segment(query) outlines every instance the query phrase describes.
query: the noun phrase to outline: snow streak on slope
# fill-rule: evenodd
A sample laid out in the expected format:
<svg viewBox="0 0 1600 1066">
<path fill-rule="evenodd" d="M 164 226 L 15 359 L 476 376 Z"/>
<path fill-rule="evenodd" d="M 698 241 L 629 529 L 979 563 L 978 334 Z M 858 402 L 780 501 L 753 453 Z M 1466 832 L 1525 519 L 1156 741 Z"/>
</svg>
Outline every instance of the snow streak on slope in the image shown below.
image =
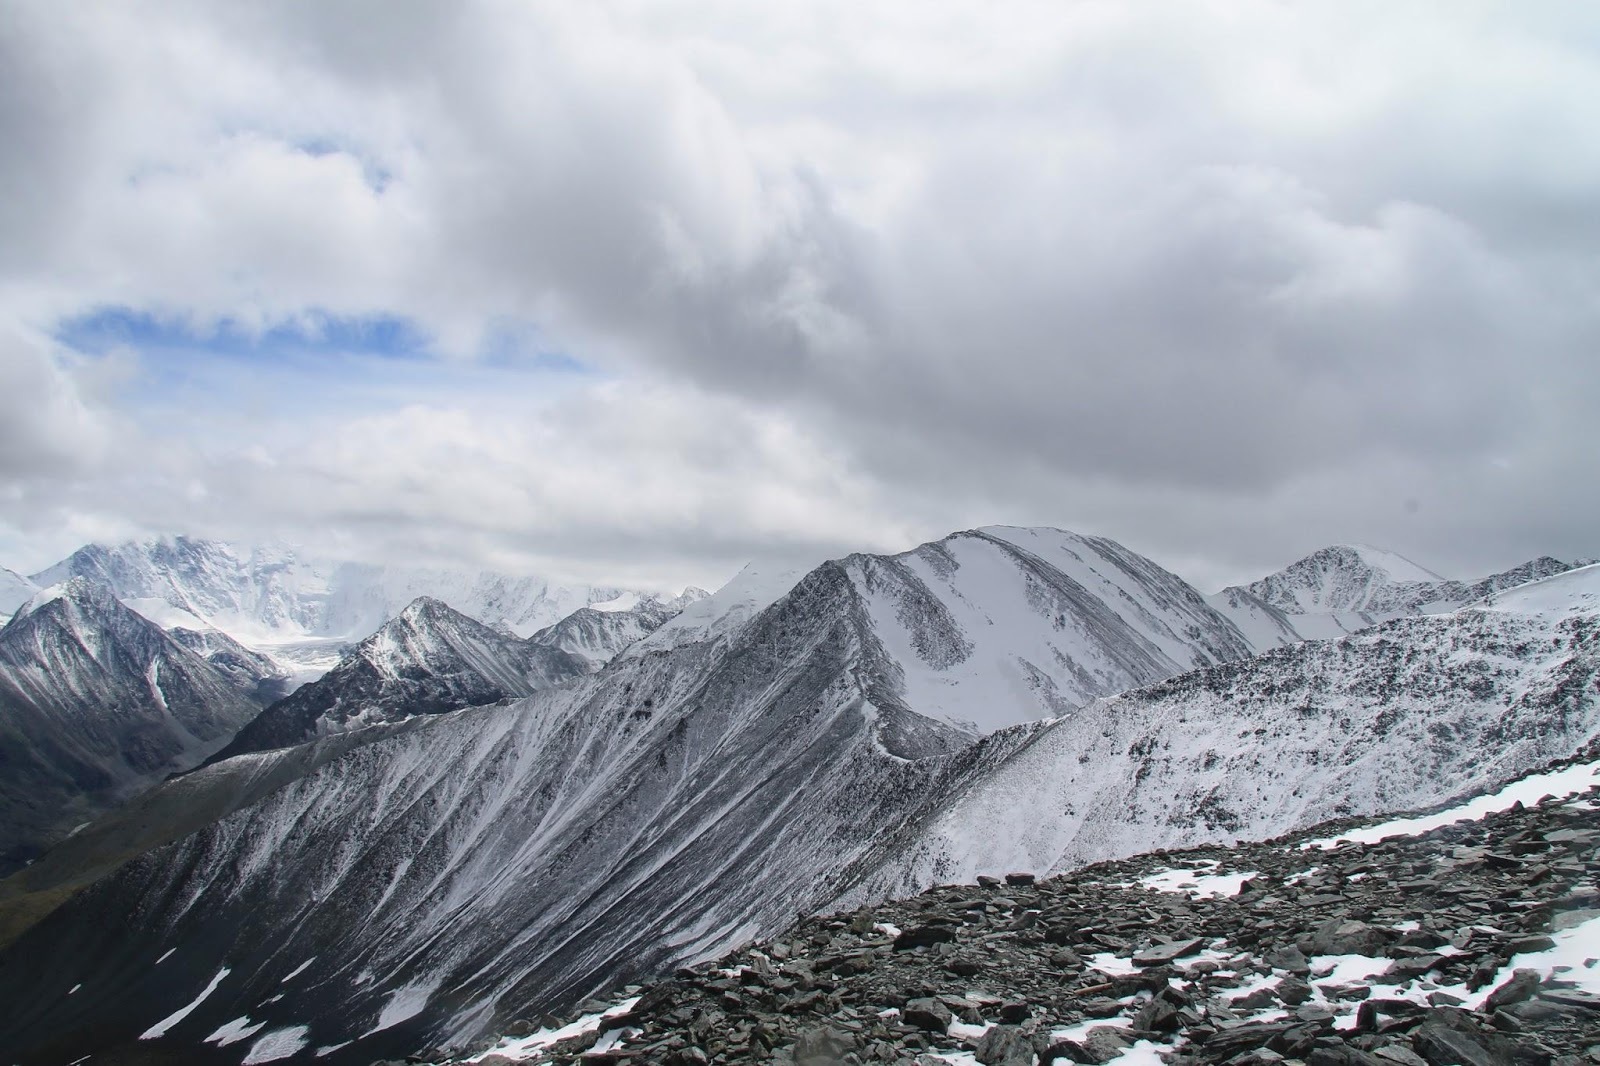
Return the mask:
<svg viewBox="0 0 1600 1066">
<path fill-rule="evenodd" d="M 88 545 L 32 579 L 40 585 L 51 585 L 75 576 L 89 577 L 110 587 L 121 600 L 142 602 L 150 612 L 162 613 L 161 623 L 196 628 L 215 627 L 253 646 L 309 637 L 356 639 L 366 636 L 413 599 L 425 596 L 436 598 L 488 624 L 503 623 L 519 635 L 527 635 L 593 602 L 616 600 L 625 590 L 584 586 L 558 586 L 536 577 L 513 577 L 489 572 L 376 566 L 305 558 L 294 549 L 281 546 L 247 547 L 178 536 L 112 546 Z"/>
<path fill-rule="evenodd" d="M 1451 615 L 1400 619 L 1336 641 L 1302 643 L 1243 662 L 1200 671 L 1091 705 L 1060 720 L 997 736 L 998 754 L 979 757 L 901 857 L 875 876 L 861 893 L 899 893 L 999 869 L 1062 870 L 1100 859 L 1202 842 L 1266 837 L 1343 815 L 1419 808 L 1486 789 L 1584 747 L 1600 733 L 1600 614 L 1557 609 L 1557 592 L 1517 599 L 1528 610 L 1468 608 Z M 1563 604 L 1582 601 L 1600 581 L 1578 571 L 1560 578 Z"/>
<path fill-rule="evenodd" d="M 0 870 L 5 868 L 164 774 L 193 766 L 223 743 L 260 708 L 212 666 L 117 601 L 108 591 L 80 578 L 35 595 L 0 632 L 0 820 Z"/>
</svg>

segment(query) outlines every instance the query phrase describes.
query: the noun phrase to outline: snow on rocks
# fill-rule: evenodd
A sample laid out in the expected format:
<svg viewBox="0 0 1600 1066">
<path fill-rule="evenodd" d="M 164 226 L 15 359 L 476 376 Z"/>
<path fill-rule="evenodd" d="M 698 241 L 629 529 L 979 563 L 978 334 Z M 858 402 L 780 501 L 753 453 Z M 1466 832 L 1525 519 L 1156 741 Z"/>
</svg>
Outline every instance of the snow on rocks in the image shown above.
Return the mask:
<svg viewBox="0 0 1600 1066">
<path fill-rule="evenodd" d="M 1478 820 L 1489 814 L 1506 810 L 1514 806 L 1536 803 L 1546 797 L 1566 798 L 1588 790 L 1600 782 L 1600 761 L 1580 762 L 1525 776 L 1495 791 L 1431 814 L 1387 820 L 1307 842 L 1305 848 L 1328 849 L 1347 843 L 1369 844 L 1392 836 L 1414 835 L 1459 821 Z"/>
<path fill-rule="evenodd" d="M 836 1062 L 1026 1066 L 1071 1063 L 1126 1066 L 1294 1066 L 1580 1066 L 1600 1043 L 1600 820 L 1589 794 L 1494 810 L 1481 818 L 1326 851 L 1301 847 L 1298 839 L 1120 859 L 1030 884 L 945 885 L 908 900 L 802 920 L 773 942 L 747 947 L 645 989 L 620 1017 L 592 1014 L 543 1035 L 507 1061 L 688 1064 L 758 1062 L 813 1066 Z M 1224 895 L 1181 890 L 1174 877 L 1239 877 L 1237 891 Z M 512 1043 L 504 1040 L 465 1061 L 492 1063 Z"/>
</svg>

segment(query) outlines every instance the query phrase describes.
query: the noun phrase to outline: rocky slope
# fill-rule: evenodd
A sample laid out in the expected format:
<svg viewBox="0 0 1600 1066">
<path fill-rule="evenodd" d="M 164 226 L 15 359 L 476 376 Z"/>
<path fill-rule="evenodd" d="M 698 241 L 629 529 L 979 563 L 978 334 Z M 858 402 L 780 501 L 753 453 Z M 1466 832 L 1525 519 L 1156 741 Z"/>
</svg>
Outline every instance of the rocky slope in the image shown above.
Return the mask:
<svg viewBox="0 0 1600 1066">
<path fill-rule="evenodd" d="M 293 671 L 273 657 L 245 646 L 221 631 L 213 629 L 195 630 L 175 626 L 166 632 L 173 640 L 199 655 L 240 688 L 264 706 L 284 697 L 296 686 Z"/>
<path fill-rule="evenodd" d="M 1423 833 L 1403 824 L 1364 834 L 1372 843 L 1317 841 L 1311 832 L 1263 844 L 1162 853 L 1103 863 L 1043 881 L 1021 873 L 939 888 L 903 901 L 802 920 L 775 937 L 645 987 L 625 987 L 583 1006 L 589 1013 L 568 1023 L 514 1019 L 509 1033 L 457 1062 L 633 1063 L 637 1066 L 767 1062 L 799 1066 L 883 1062 L 903 1065 L 1204 1064 L 1343 1066 L 1577 1066 L 1594 1061 L 1600 1034 L 1600 872 L 1600 788 L 1590 764 L 1547 793 L 1536 780 L 1526 802 L 1492 804 L 1493 812 L 1450 811 Z"/>
<path fill-rule="evenodd" d="M 1398 617 L 1449 612 L 1480 601 L 1495 593 L 1570 570 L 1575 565 L 1545 556 L 1475 581 L 1448 580 L 1396 554 L 1369 547 L 1344 545 L 1324 548 L 1278 572 L 1247 585 L 1228 587 L 1207 600 L 1235 624 L 1258 652 L 1307 639 L 1331 639 Z"/>
<path fill-rule="evenodd" d="M 364 638 L 417 597 L 434 597 L 487 624 L 503 623 L 519 635 L 528 635 L 589 604 L 617 599 L 625 589 L 557 585 L 536 577 L 515 577 L 487 572 L 378 566 L 316 559 L 284 546 L 241 546 L 182 536 L 130 542 L 115 546 L 88 545 L 31 579 L 41 585 L 52 585 L 79 575 L 109 586 L 120 599 L 163 626 L 219 629 L 249 644 L 274 643 L 308 637 Z"/>
<path fill-rule="evenodd" d="M 151 1038 L 236 1063 L 254 1045 L 202 1041 L 246 1029 L 338 1064 L 470 1039 L 512 1010 L 561 1008 L 620 980 L 709 956 L 732 943 L 785 928 L 795 913 L 876 897 L 953 864 L 1024 855 L 1036 870 L 1142 851 L 1135 834 L 1108 831 L 1131 812 L 1137 829 L 1172 842 L 1263 837 L 1322 817 L 1338 788 L 1354 813 L 1446 798 L 1468 781 L 1508 777 L 1543 752 L 1576 750 L 1596 729 L 1595 616 L 1582 597 L 1590 574 L 1451 618 L 1406 620 L 1427 643 L 1412 658 L 1397 637 L 1352 639 L 1301 663 L 1298 648 L 1234 667 L 1214 667 L 1046 724 L 1026 724 L 1072 685 L 1112 684 L 1135 669 L 1214 661 L 1241 639 L 1181 582 L 1109 543 L 1040 530 L 965 533 L 900 557 L 851 557 L 819 568 L 744 625 L 659 648 L 648 637 L 602 671 L 512 705 L 457 712 L 344 754 L 188 838 L 140 857 L 77 896 L 0 956 L 0 994 L 13 1008 L 0 1043 L 62 1055 L 159 1046 L 138 1038 L 193 1002 L 185 1016 Z M 1004 714 L 1017 723 L 974 744 L 966 725 Z M 1356 739 L 1384 722 L 1392 755 Z M 1031 664 L 1055 686 L 1011 684 Z M 1264 739 L 1276 731 L 1289 757 L 1272 758 Z M 1407 709 L 1386 721 L 1377 700 Z M 954 701 L 964 688 L 981 707 Z"/>
<path fill-rule="evenodd" d="M 80 578 L 34 596 L 0 632 L 0 816 L 0 868 L 12 869 L 70 830 L 173 771 L 190 768 L 216 749 L 261 709 L 224 675 L 122 604 L 106 590 Z"/>
<path fill-rule="evenodd" d="M 267 708 L 211 759 L 215 762 L 245 753 L 292 746 L 322 736 L 364 728 L 417 715 L 431 715 L 523 697 L 587 673 L 587 664 L 562 650 L 519 639 L 479 623 L 436 599 L 420 598 L 360 644 L 327 674 Z"/>
<path fill-rule="evenodd" d="M 531 643 L 560 650 L 584 662 L 591 671 L 598 670 L 623 650 L 660 628 L 690 605 L 709 598 L 703 590 L 691 587 L 676 597 L 641 596 L 630 606 L 619 609 L 580 608 L 553 625 L 539 631 L 529 638 Z"/>
</svg>

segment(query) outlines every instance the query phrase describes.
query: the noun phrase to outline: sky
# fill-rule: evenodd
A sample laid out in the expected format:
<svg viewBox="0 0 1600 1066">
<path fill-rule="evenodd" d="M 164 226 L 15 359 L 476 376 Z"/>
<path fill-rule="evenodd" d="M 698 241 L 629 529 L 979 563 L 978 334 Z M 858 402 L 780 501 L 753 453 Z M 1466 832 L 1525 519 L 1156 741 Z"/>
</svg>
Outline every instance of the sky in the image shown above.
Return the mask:
<svg viewBox="0 0 1600 1066">
<path fill-rule="evenodd" d="M 483 567 L 642 587 L 716 586 L 745 562 L 894 550 L 979 524 L 1046 524 L 1116 538 L 1208 590 L 1269 572 L 1327 543 L 1376 543 L 1450 576 L 1475 577 L 1537 555 L 1600 556 L 1600 6 L 1588 3 L 1230 2 L 678 2 L 459 0 L 112 4 L 0 1 L 0 566 L 37 570 L 85 542 L 174 533 L 291 542 L 333 557 Z"/>
</svg>

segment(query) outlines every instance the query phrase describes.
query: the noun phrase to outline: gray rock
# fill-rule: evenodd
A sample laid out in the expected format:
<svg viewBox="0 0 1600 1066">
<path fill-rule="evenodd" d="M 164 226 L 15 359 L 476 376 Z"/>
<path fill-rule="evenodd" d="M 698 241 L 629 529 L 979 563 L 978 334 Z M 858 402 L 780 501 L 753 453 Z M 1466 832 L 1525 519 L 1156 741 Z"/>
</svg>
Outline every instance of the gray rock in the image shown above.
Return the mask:
<svg viewBox="0 0 1600 1066">
<path fill-rule="evenodd" d="M 855 1041 L 851 1034 L 832 1027 L 823 1026 L 804 1030 L 795 1042 L 792 1052 L 795 1066 L 835 1066 L 843 1061 L 844 1057 L 855 1049 Z M 701 1062 L 705 1061 L 702 1053 Z"/>
<path fill-rule="evenodd" d="M 1517 968 L 1512 977 L 1498 987 L 1486 998 L 1483 1009 L 1487 1013 L 1491 1013 L 1503 1007 L 1530 999 L 1538 990 L 1542 978 L 1538 970 L 1525 968 Z"/>
<path fill-rule="evenodd" d="M 1135 954 L 1132 959 L 1134 965 L 1144 967 L 1163 965 L 1198 952 L 1204 943 L 1203 938 L 1187 938 L 1153 945 Z"/>
<path fill-rule="evenodd" d="M 980 1040 L 973 1056 L 986 1066 L 1033 1066 L 1035 1053 L 1032 1041 L 1013 1025 L 999 1025 L 991 1028 Z"/>
<path fill-rule="evenodd" d="M 952 1011 L 944 1004 L 935 998 L 916 998 L 908 1001 L 902 1012 L 902 1016 L 907 1024 L 928 1031 L 942 1034 L 947 1032 L 953 1018 Z"/>
</svg>

